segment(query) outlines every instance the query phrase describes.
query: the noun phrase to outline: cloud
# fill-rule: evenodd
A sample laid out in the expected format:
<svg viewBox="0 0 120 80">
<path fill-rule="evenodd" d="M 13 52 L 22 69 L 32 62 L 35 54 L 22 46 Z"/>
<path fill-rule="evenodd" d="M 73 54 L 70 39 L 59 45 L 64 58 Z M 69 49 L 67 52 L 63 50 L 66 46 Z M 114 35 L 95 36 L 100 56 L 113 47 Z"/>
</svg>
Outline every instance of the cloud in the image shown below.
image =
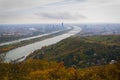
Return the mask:
<svg viewBox="0 0 120 80">
<path fill-rule="evenodd" d="M 44 18 L 51 19 L 55 19 L 59 20 L 57 19 L 64 20 L 72 20 L 85 19 L 86 17 L 82 15 L 75 13 L 77 14 L 71 14 L 67 12 L 64 12 L 60 13 L 62 12 L 59 12 L 55 13 L 36 13 L 36 15 Z"/>
<path fill-rule="evenodd" d="M 0 0 L 0 10 L 3 11 L 9 11 L 20 10 L 32 8 L 45 5 L 48 4 L 60 1 L 62 0 Z"/>
<path fill-rule="evenodd" d="M 0 23 L 33 23 L 46 22 L 46 23 L 50 21 L 56 22 L 60 20 L 60 21 L 73 22 L 71 21 L 75 22 L 76 20 L 79 22 L 90 22 L 99 23 L 103 22 L 110 23 L 108 22 L 116 23 L 120 23 L 120 0 L 0 0 Z"/>
<path fill-rule="evenodd" d="M 86 2 L 86 0 L 64 0 L 57 2 L 56 2 L 49 5 L 61 5 L 70 4 L 74 4 Z"/>
</svg>

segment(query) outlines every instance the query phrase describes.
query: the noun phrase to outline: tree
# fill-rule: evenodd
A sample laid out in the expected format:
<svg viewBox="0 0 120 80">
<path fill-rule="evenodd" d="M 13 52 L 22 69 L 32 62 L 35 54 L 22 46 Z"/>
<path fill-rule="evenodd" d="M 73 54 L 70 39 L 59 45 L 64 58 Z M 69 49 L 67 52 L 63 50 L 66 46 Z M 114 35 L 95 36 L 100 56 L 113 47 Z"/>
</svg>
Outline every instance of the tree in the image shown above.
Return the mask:
<svg viewBox="0 0 120 80">
<path fill-rule="evenodd" d="M 0 62 L 4 61 L 5 58 L 5 54 L 0 54 Z"/>
</svg>

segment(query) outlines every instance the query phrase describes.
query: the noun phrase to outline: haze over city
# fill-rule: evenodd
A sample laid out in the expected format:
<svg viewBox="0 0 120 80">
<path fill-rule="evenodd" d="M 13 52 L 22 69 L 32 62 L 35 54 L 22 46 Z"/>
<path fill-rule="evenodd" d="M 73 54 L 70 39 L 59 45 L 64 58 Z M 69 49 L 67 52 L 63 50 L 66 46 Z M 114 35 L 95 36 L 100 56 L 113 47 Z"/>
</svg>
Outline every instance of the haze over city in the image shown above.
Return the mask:
<svg viewBox="0 0 120 80">
<path fill-rule="evenodd" d="M 0 23 L 3 24 L 21 24 L 38 23 L 58 23 L 62 22 L 69 23 L 120 23 L 120 0 L 0 0 Z"/>
</svg>

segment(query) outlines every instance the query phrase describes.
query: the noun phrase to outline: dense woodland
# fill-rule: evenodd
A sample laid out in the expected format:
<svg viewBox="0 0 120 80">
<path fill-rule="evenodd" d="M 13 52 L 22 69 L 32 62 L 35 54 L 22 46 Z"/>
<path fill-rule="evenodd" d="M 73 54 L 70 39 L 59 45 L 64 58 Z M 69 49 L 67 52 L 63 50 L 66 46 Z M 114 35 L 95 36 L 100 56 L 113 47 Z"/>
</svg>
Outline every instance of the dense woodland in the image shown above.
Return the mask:
<svg viewBox="0 0 120 80">
<path fill-rule="evenodd" d="M 0 79 L 3 80 L 120 80 L 120 35 L 112 36 L 114 35 L 110 35 L 108 36 L 101 36 L 81 37 L 71 37 L 63 40 L 56 44 L 50 46 L 46 46 L 39 50 L 37 50 L 28 56 L 26 60 L 22 62 L 18 63 L 0 63 Z"/>
<path fill-rule="evenodd" d="M 82 69 L 82 68 L 77 69 L 72 67 L 66 68 L 63 64 L 62 62 L 58 63 L 54 61 L 35 60 L 30 60 L 30 59 L 25 62 L 13 64 L 1 63 L 0 64 L 0 79 L 3 80 L 120 80 L 120 65 L 119 63 L 106 65 L 102 66 L 95 66 L 87 68 Z"/>
<path fill-rule="evenodd" d="M 90 66 L 98 65 L 102 65 L 110 63 L 112 60 L 112 62 L 119 61 L 120 59 L 120 36 L 118 35 L 114 36 L 111 35 L 107 36 L 100 36 L 84 37 L 71 37 L 61 41 L 61 42 L 58 43 L 51 46 L 45 47 L 44 47 L 41 49 L 36 51 L 30 55 L 31 57 L 32 58 L 37 59 L 41 59 L 54 61 L 61 62 L 61 61 L 64 62 L 64 65 L 70 67 L 74 66 L 75 67 L 79 67 L 77 68 L 81 67 L 82 68 Z"/>
</svg>

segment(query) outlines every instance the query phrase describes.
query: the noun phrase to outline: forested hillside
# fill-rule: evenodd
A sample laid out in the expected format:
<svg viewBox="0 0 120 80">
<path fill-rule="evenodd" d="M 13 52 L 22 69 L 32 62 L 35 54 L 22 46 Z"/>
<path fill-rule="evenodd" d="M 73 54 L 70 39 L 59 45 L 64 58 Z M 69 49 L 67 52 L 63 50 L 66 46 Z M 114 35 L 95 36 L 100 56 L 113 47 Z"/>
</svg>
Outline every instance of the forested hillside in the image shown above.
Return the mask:
<svg viewBox="0 0 120 80">
<path fill-rule="evenodd" d="M 84 37 L 71 37 L 61 41 L 61 42 L 58 43 L 54 45 L 50 46 L 46 47 L 48 46 L 42 48 L 42 49 L 36 51 L 28 57 L 31 57 L 35 59 L 41 59 L 54 61 L 54 60 L 58 62 L 64 62 L 64 65 L 69 67 L 73 66 L 76 67 L 80 68 L 78 67 L 84 67 L 82 68 L 95 65 L 102 65 L 110 63 L 111 61 L 114 62 L 119 61 L 120 59 L 120 36 L 118 35 L 114 36 L 111 35 L 107 36 L 100 36 Z"/>
<path fill-rule="evenodd" d="M 41 49 L 36 51 L 29 55 L 25 61 L 17 63 L 0 63 L 0 79 L 3 80 L 120 80 L 120 37 L 119 35 L 113 36 L 114 35 L 110 35 L 108 36 L 101 36 L 81 37 L 71 37 L 63 40 L 56 44 L 50 46 L 46 46 Z"/>
<path fill-rule="evenodd" d="M 13 64 L 1 63 L 0 64 L 0 79 L 3 80 L 120 80 L 120 65 L 119 63 L 106 65 L 102 66 L 96 66 L 83 69 L 79 68 L 80 69 L 76 69 L 72 67 L 67 68 L 63 65 L 62 61 L 61 63 L 57 63 L 53 61 L 51 62 L 52 61 L 36 60 L 28 60 L 25 62 Z"/>
</svg>

